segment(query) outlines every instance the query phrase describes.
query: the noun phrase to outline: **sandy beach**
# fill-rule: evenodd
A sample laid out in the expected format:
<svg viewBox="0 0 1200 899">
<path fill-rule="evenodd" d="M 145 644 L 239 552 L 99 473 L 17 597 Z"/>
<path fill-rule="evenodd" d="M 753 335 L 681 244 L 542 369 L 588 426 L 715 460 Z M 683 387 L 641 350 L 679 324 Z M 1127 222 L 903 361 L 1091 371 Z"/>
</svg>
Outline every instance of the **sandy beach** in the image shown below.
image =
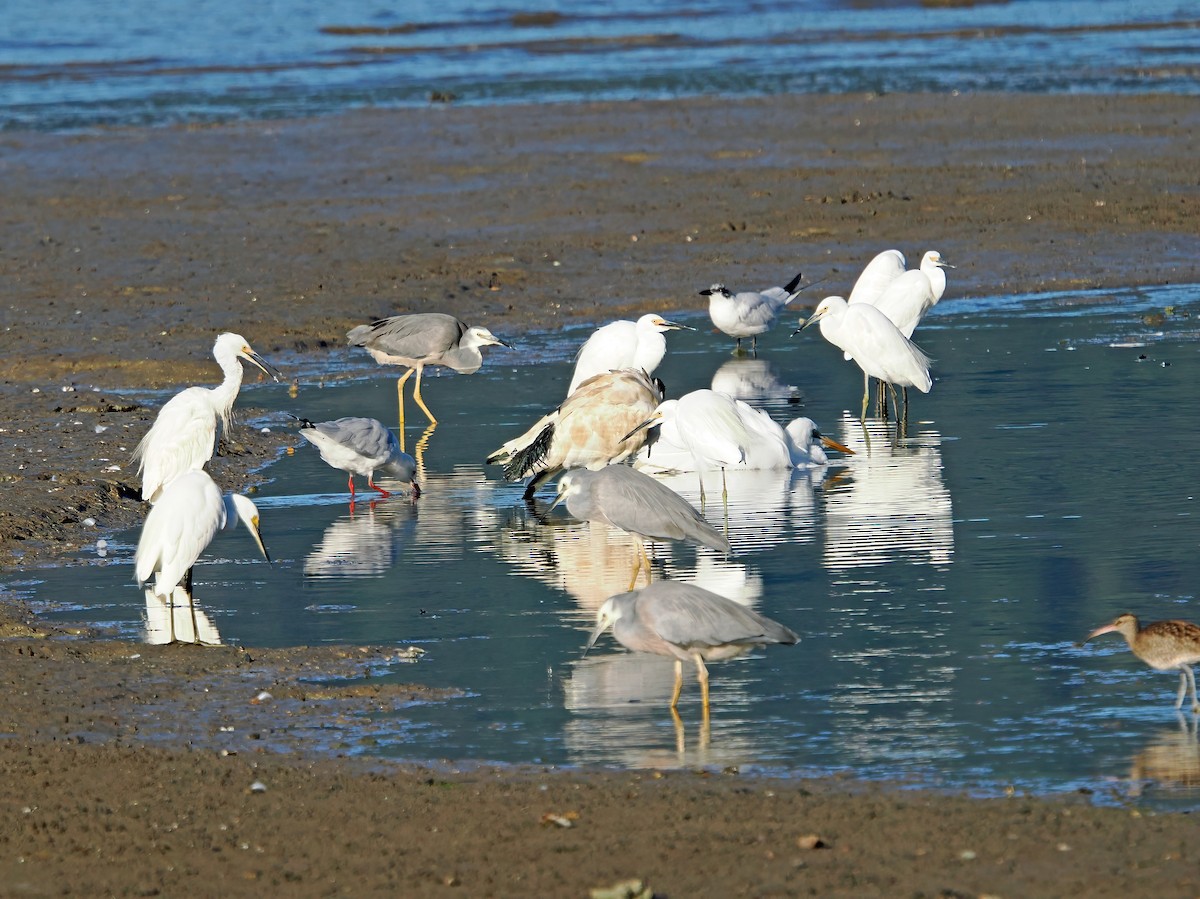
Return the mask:
<svg viewBox="0 0 1200 899">
<path fill-rule="evenodd" d="M 715 280 L 768 286 L 803 270 L 806 280 L 829 279 L 807 299 L 846 292 L 864 261 L 883 248 L 936 249 L 956 265 L 949 297 L 1200 282 L 1199 106 L 1185 97 L 852 95 L 585 105 L 365 111 L 312 120 L 55 135 L 7 133 L 0 138 L 0 281 L 5 295 L 0 363 L 0 469 L 6 489 L 0 515 L 0 582 L 62 557 L 144 516 L 128 454 L 156 411 L 129 392 L 216 380 L 210 349 L 217 331 L 240 331 L 267 357 L 318 368 L 355 324 L 396 312 L 445 311 L 503 334 L 698 306 L 696 291 Z M 395 650 L 380 646 L 273 650 L 141 646 L 39 621 L 12 592 L 0 596 L 0 846 L 2 895 L 574 895 L 640 878 L 655 895 L 1196 896 L 1196 851 L 1191 817 L 1092 805 L 1090 796 L 973 799 L 842 781 L 769 783 L 730 772 L 573 772 L 460 768 L 452 759 L 422 768 L 313 756 L 301 733 L 315 722 L 360 721 L 427 688 L 303 688 L 300 678 L 354 676 Z M 250 484 L 286 438 L 243 430 L 214 471 L 225 484 Z M 215 726 L 234 721 L 236 740 Z"/>
</svg>

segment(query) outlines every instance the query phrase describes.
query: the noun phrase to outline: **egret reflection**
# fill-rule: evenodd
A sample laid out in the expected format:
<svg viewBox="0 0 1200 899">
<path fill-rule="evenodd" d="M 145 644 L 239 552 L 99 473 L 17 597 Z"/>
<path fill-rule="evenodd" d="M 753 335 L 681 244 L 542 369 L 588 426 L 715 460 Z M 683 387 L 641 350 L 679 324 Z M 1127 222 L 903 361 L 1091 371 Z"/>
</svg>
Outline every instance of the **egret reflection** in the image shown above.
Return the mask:
<svg viewBox="0 0 1200 899">
<path fill-rule="evenodd" d="M 903 441 L 890 440 L 887 423 L 871 419 L 864 424 L 846 413 L 840 421 L 840 440 L 857 453 L 847 460 L 846 475 L 825 490 L 826 539 L 824 565 L 832 571 L 882 566 L 897 562 L 924 564 L 943 569 L 953 561 L 954 545 L 951 498 L 943 479 L 940 434 L 927 428 Z"/>
<path fill-rule="evenodd" d="M 789 385 L 778 376 L 773 366 L 766 360 L 748 357 L 730 358 L 716 370 L 712 378 L 711 389 L 747 402 L 758 400 L 786 400 L 795 396 L 798 391 L 794 386 Z"/>
<path fill-rule="evenodd" d="M 203 610 L 196 608 L 192 598 L 182 586 L 176 586 L 168 596 L 157 596 L 153 588 L 144 588 L 145 608 L 143 627 L 144 642 L 153 645 L 165 645 L 177 643 L 187 643 L 214 646 L 222 643 L 217 627 Z"/>
</svg>

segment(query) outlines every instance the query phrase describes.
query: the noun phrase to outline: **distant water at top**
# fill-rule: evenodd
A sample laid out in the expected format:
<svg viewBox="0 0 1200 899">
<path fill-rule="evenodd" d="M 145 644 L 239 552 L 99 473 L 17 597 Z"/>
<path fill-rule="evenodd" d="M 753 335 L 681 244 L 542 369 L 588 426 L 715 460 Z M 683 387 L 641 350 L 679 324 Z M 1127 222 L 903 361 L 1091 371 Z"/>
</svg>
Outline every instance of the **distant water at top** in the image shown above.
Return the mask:
<svg viewBox="0 0 1200 899">
<path fill-rule="evenodd" d="M 467 104 L 527 103 L 670 98 L 705 95 L 754 96 L 783 93 L 1006 91 L 1046 93 L 1200 93 L 1200 9 L 1184 0 L 979 0 L 611 0 L 603 4 L 542 1 L 531 4 L 461 0 L 394 2 L 371 0 L 6 0 L 0 7 L 0 130 L 68 131 L 115 125 L 159 125 L 313 116 L 354 108 L 412 106 L 447 100 Z"/>
</svg>

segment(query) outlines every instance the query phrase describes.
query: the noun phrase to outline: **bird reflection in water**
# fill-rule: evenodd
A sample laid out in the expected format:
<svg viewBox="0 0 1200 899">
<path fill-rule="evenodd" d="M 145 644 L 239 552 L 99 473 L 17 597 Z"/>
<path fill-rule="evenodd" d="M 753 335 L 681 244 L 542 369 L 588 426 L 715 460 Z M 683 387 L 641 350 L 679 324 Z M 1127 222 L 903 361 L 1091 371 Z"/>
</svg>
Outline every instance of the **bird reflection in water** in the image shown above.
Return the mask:
<svg viewBox="0 0 1200 899">
<path fill-rule="evenodd" d="M 212 646 L 221 645 L 221 638 L 218 629 L 205 612 L 196 608 L 186 589 L 182 586 L 176 586 L 168 596 L 157 596 L 153 588 L 148 587 L 144 590 L 145 598 L 144 641 L 152 645 L 186 643 Z"/>
<path fill-rule="evenodd" d="M 826 546 L 824 564 L 827 569 L 840 570 L 881 566 L 897 561 L 930 565 L 943 570 L 952 562 L 954 547 L 951 497 L 943 479 L 940 435 L 928 429 L 908 440 L 893 442 L 886 439 L 888 424 L 875 420 L 864 422 L 845 414 L 840 423 L 841 440 L 857 453 L 848 461 L 847 475 L 825 489 Z M 882 439 L 872 440 L 864 431 Z"/>
<path fill-rule="evenodd" d="M 742 401 L 760 400 L 787 400 L 797 396 L 797 389 L 783 381 L 776 373 L 774 367 L 766 360 L 745 357 L 729 359 L 719 367 L 712 377 L 711 389 Z"/>
<path fill-rule="evenodd" d="M 579 614 L 571 616 L 591 625 L 596 611 L 608 597 L 628 588 L 630 548 L 628 535 L 598 523 L 547 517 L 549 504 L 535 501 L 512 509 L 493 543 L 497 555 L 514 572 L 565 592 L 575 603 Z M 653 545 L 652 564 L 655 579 L 670 578 L 696 584 L 747 604 L 761 597 L 762 579 L 745 565 L 716 552 L 698 547 L 693 558 L 690 550 L 666 543 Z"/>
<path fill-rule="evenodd" d="M 398 498 L 353 505 L 327 527 L 320 541 L 306 557 L 303 570 L 306 577 L 344 578 L 381 577 L 394 566 L 402 548 L 413 540 L 417 526 L 418 504 Z"/>
<path fill-rule="evenodd" d="M 1198 737 L 1196 716 L 1189 717 L 1177 712 L 1178 727 L 1160 730 L 1148 744 L 1131 759 L 1130 778 L 1130 795 L 1136 797 L 1142 795 L 1148 785 L 1152 784 L 1170 788 L 1200 788 L 1200 741 Z"/>
</svg>

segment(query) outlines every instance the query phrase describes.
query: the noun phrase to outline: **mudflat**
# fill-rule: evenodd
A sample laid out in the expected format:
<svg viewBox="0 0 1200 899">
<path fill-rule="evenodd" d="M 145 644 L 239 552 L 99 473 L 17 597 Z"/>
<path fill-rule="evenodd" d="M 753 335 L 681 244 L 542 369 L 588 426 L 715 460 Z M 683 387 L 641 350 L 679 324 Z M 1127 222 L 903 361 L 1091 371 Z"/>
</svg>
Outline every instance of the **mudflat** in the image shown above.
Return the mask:
<svg viewBox="0 0 1200 899">
<path fill-rule="evenodd" d="M 0 285 L 4 293 L 0 364 L 0 563 L 9 574 L 54 560 L 144 516 L 128 454 L 155 414 L 143 390 L 217 380 L 210 347 L 218 331 L 242 332 L 262 354 L 318 368 L 355 324 L 396 312 L 445 311 L 504 335 L 576 322 L 697 308 L 696 291 L 715 281 L 766 287 L 804 270 L 806 280 L 828 279 L 805 297 L 847 292 L 862 264 L 882 248 L 936 249 L 956 265 L 947 297 L 1200 282 L 1200 106 L 1177 97 L 860 95 L 593 105 L 364 111 L 312 120 L 0 137 Z M 1190 816 L 1091 806 L 1087 796 L 977 799 L 856 784 L 851 780 L 774 783 L 727 772 L 614 772 L 399 766 L 316 753 L 309 735 L 431 693 L 421 685 L 372 689 L 352 678 L 394 647 L 245 649 L 139 646 L 41 622 L 10 594 L 0 600 L 0 893 L 104 895 L 580 895 L 635 879 L 657 895 L 1196 896 L 1196 849 Z M 284 439 L 243 429 L 213 471 L 227 487 L 251 482 Z M 358 685 L 313 687 L 323 672 Z"/>
</svg>

